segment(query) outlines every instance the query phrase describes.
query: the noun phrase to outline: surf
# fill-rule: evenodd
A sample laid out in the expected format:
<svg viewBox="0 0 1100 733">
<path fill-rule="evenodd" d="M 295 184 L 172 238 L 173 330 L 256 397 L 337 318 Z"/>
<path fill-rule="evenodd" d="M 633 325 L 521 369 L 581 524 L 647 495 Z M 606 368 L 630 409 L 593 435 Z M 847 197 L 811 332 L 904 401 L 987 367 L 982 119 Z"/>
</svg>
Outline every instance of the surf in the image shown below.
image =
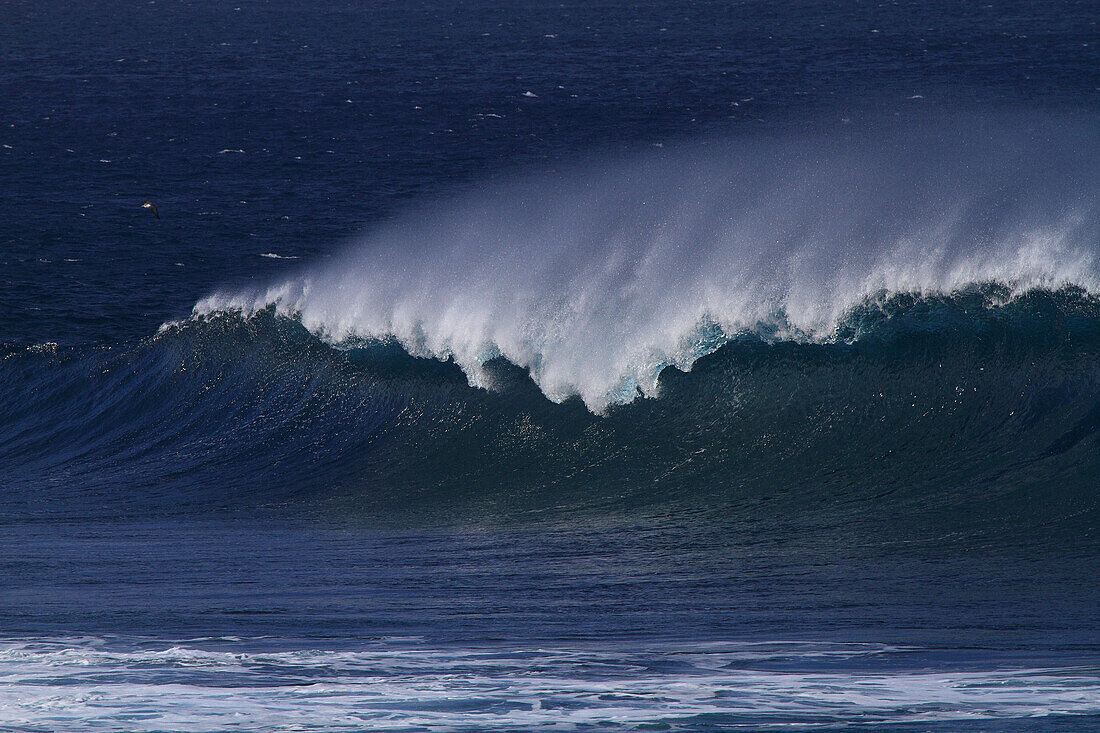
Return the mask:
<svg viewBox="0 0 1100 733">
<path fill-rule="evenodd" d="M 545 395 L 556 403 L 576 395 L 595 413 L 657 388 L 657 377 L 667 365 L 683 369 L 739 333 L 768 333 L 773 339 L 821 343 L 836 339 L 842 320 L 855 308 L 897 293 L 948 294 L 988 282 L 1006 286 L 1012 296 L 1037 288 L 1077 287 L 1097 291 L 1100 232 L 1100 149 L 1094 127 L 1070 115 L 956 116 L 812 134 L 785 132 L 665 148 L 621 160 L 605 156 L 555 170 L 522 173 L 447 200 L 424 203 L 370 230 L 329 263 L 310 265 L 263 288 L 218 290 L 195 305 L 194 318 L 229 310 L 247 315 L 272 307 L 336 346 L 392 338 L 413 355 L 455 361 L 475 386 L 491 385 L 484 365 L 499 356 L 527 371 Z"/>
<path fill-rule="evenodd" d="M 1100 309 L 1097 284 L 1099 166 L 1095 130 L 1072 117 L 1018 116 L 942 119 L 881 129 L 712 141 L 510 177 L 445 200 L 418 204 L 369 232 L 324 264 L 305 262 L 264 288 L 226 288 L 198 302 L 192 315 L 136 342 L 97 346 L 0 346 L 0 462 L 13 518 L 287 510 L 413 519 L 530 521 L 553 514 L 681 512 L 735 522 L 772 522 L 790 536 L 814 537 L 823 526 L 868 543 L 1003 542 L 1048 547 L 1096 543 L 1096 437 L 1100 428 Z M 939 460 L 943 445 L 955 446 L 952 460 Z"/>
</svg>

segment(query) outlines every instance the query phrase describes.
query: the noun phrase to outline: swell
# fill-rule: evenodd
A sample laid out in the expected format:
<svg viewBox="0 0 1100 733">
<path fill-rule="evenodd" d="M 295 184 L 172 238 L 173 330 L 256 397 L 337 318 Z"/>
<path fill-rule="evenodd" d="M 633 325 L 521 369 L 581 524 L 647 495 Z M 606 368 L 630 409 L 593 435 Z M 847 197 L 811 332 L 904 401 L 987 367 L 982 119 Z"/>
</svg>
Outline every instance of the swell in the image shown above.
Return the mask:
<svg viewBox="0 0 1100 733">
<path fill-rule="evenodd" d="M 1082 288 L 1038 289 L 1014 296 L 1008 286 L 986 284 L 948 296 L 893 295 L 867 301 L 841 319 L 837 339 L 822 343 L 776 338 L 774 332 L 743 333 L 696 361 L 690 372 L 666 366 L 649 396 L 595 415 L 578 399 L 549 401 L 524 369 L 499 358 L 482 365 L 492 389 L 472 387 L 456 363 L 413 357 L 391 339 L 336 349 L 301 325 L 268 309 L 251 315 L 226 314 L 185 322 L 140 343 L 107 349 L 11 348 L 1 363 L 0 463 L 7 519 L 268 509 L 403 517 L 498 518 L 513 521 L 559 514 L 642 512 L 713 519 L 836 543 L 1037 542 L 1053 548 L 1095 547 L 1097 439 L 1100 429 L 1100 303 Z"/>
</svg>

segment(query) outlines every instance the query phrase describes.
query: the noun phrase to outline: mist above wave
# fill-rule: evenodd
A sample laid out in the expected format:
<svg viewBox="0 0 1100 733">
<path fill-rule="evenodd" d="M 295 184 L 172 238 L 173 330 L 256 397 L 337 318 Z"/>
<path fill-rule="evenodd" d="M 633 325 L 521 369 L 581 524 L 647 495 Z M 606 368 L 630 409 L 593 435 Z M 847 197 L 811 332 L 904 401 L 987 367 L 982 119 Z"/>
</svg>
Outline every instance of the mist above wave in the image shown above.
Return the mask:
<svg viewBox="0 0 1100 733">
<path fill-rule="evenodd" d="M 407 213 L 368 231 L 341 256 L 260 290 L 215 293 L 195 305 L 195 315 L 272 307 L 335 343 L 392 336 L 414 355 L 453 358 L 475 385 L 491 384 L 483 365 L 497 355 L 529 370 L 535 383 L 554 401 L 578 394 L 593 411 L 634 396 L 634 384 L 652 390 L 661 369 L 670 364 L 684 369 L 727 337 L 745 329 L 766 330 L 781 338 L 831 340 L 846 311 L 884 292 L 950 293 L 973 283 L 1000 282 L 1017 290 L 1073 284 L 1097 291 L 1100 230 L 1100 136 L 1087 120 L 1033 115 L 962 117 L 814 135 L 777 134 L 668 148 L 622 160 L 602 159 L 560 170 L 530 173 Z"/>
</svg>

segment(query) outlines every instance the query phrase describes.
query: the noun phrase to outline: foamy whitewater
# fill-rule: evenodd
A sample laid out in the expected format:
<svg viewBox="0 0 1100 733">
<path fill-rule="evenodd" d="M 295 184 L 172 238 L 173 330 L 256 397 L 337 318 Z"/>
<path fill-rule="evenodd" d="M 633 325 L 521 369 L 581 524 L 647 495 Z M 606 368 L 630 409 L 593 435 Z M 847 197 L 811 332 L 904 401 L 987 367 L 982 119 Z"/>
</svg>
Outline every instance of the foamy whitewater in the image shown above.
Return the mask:
<svg viewBox="0 0 1100 733">
<path fill-rule="evenodd" d="M 588 726 L 669 728 L 710 722 L 724 730 L 816 730 L 857 720 L 865 724 L 943 724 L 1100 714 L 1100 673 L 1094 668 L 910 670 L 828 672 L 827 664 L 885 664 L 921 650 L 874 644 L 835 644 L 796 642 L 684 644 L 640 651 L 610 647 L 588 650 L 553 648 L 426 649 L 380 640 L 361 652 L 303 650 L 258 652 L 210 651 L 201 639 L 170 646 L 145 641 L 145 649 L 113 650 L 111 640 L 86 638 L 0 642 L 0 725 L 9 730 L 87 731 L 91 730 L 206 731 L 215 720 L 219 729 L 361 731 L 576 729 Z M 204 640 L 224 647 L 231 639 Z"/>
<path fill-rule="evenodd" d="M 335 260 L 260 290 L 216 293 L 195 305 L 198 317 L 227 309 L 252 313 L 271 306 L 336 344 L 394 337 L 413 355 L 454 359 L 477 386 L 492 386 L 480 366 L 498 355 L 527 370 L 546 395 L 556 401 L 578 394 L 593 411 L 635 396 L 635 383 L 649 394 L 664 366 L 686 367 L 729 337 L 747 331 L 793 340 L 829 340 L 841 318 L 855 306 L 894 293 L 941 294 L 995 281 L 1017 292 L 1073 284 L 1095 292 L 1098 279 L 1097 245 L 1100 240 L 1100 145 L 1095 129 L 1073 117 L 956 117 L 868 133 L 844 129 L 819 137 L 774 135 L 660 151 L 624 162 L 603 160 L 540 175 L 521 177 L 425 208 L 374 229 Z"/>
</svg>

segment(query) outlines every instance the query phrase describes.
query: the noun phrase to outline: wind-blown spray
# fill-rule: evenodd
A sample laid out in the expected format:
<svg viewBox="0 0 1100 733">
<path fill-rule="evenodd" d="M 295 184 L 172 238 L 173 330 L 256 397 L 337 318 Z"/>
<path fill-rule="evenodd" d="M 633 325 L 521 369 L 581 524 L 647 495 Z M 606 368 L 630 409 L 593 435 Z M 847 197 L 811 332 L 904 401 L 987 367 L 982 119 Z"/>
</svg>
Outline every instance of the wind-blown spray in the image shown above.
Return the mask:
<svg viewBox="0 0 1100 733">
<path fill-rule="evenodd" d="M 395 337 L 411 354 L 455 359 L 474 384 L 488 385 L 483 363 L 499 355 L 527 370 L 551 400 L 578 394 L 594 412 L 635 395 L 634 384 L 651 391 L 663 366 L 683 366 L 744 329 L 799 340 L 831 340 L 843 315 L 856 305 L 890 292 L 949 293 L 974 283 L 1003 283 L 1015 291 L 1072 284 L 1095 290 L 1100 222 L 1100 140 L 1093 129 L 1070 118 L 1006 116 L 941 120 L 880 130 L 797 136 L 777 133 L 757 139 L 706 143 L 551 173 L 527 175 L 414 211 L 374 228 L 332 263 L 312 268 L 260 291 L 215 293 L 195 306 L 196 315 L 236 309 L 249 313 L 272 306 L 336 344 Z"/>
</svg>

